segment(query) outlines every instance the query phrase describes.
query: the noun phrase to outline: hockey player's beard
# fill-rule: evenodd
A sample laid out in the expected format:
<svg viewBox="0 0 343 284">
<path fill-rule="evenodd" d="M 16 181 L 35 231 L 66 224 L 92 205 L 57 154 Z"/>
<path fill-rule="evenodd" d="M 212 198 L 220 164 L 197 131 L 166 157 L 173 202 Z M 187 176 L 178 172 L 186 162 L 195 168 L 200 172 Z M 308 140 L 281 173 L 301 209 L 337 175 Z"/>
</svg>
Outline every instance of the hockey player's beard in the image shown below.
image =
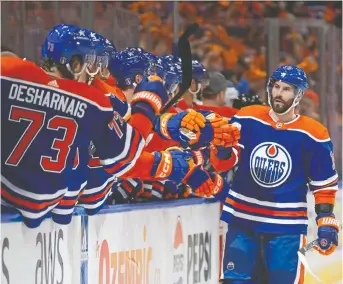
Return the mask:
<svg viewBox="0 0 343 284">
<path fill-rule="evenodd" d="M 282 100 L 281 97 L 276 97 L 274 98 L 273 98 L 271 103 L 272 105 L 272 109 L 273 109 L 275 113 L 281 114 L 285 112 L 292 106 L 294 99 L 291 99 L 287 101 Z"/>
</svg>

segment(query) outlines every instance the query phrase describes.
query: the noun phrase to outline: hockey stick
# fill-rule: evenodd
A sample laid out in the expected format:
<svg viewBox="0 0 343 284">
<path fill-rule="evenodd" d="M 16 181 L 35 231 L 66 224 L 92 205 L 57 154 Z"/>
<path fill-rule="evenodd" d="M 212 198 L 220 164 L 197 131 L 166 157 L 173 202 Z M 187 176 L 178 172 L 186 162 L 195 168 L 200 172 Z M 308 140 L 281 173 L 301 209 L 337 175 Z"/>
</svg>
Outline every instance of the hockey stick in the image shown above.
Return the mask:
<svg viewBox="0 0 343 284">
<path fill-rule="evenodd" d="M 315 240 L 309 243 L 300 249 L 299 249 L 297 253 L 300 261 L 304 266 L 304 267 L 308 272 L 309 273 L 317 280 L 321 283 L 323 283 L 322 282 L 318 276 L 312 272 L 312 271 L 309 266 L 305 257 L 305 253 L 309 251 L 315 246 L 318 244 L 318 239 Z"/>
<path fill-rule="evenodd" d="M 192 76 L 192 57 L 190 45 L 188 39 L 193 34 L 198 30 L 199 26 L 196 22 L 188 26 L 184 33 L 179 37 L 178 46 L 179 55 L 181 59 L 182 76 L 182 80 L 179 91 L 163 108 L 160 113 L 161 114 L 165 113 L 166 111 L 178 101 L 189 88 L 191 86 Z"/>
</svg>

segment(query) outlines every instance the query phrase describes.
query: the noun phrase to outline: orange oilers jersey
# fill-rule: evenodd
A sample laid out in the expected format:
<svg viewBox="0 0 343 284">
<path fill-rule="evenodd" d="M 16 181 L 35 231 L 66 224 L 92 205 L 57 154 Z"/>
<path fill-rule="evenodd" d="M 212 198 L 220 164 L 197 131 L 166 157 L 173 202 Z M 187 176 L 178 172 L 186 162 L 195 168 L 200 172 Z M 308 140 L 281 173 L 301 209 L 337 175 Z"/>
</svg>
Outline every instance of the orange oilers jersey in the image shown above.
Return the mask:
<svg viewBox="0 0 343 284">
<path fill-rule="evenodd" d="M 120 100 L 125 101 L 127 101 L 125 95 L 121 89 L 113 85 L 108 84 L 107 81 L 102 80 L 98 78 L 94 78 L 94 79 L 92 82 L 92 86 L 103 91 L 105 93 L 111 93 L 117 96 Z"/>
<path fill-rule="evenodd" d="M 116 87 L 117 85 L 116 79 L 111 75 L 110 75 L 107 80 L 105 80 L 106 83 L 111 86 Z"/>
<path fill-rule="evenodd" d="M 263 106 L 249 106 L 242 109 L 231 119 L 231 123 L 235 122 L 241 124 L 241 137 L 239 144 L 241 150 L 238 168 L 223 208 L 222 219 L 228 223 L 248 227 L 254 230 L 267 233 L 290 234 L 301 234 L 306 233 L 308 224 L 306 195 L 308 190 L 314 193 L 317 203 L 334 203 L 338 177 L 333 158 L 333 147 L 327 129 L 315 120 L 299 115 L 292 121 L 285 123 L 274 121 L 270 115 L 270 108 Z"/>
</svg>

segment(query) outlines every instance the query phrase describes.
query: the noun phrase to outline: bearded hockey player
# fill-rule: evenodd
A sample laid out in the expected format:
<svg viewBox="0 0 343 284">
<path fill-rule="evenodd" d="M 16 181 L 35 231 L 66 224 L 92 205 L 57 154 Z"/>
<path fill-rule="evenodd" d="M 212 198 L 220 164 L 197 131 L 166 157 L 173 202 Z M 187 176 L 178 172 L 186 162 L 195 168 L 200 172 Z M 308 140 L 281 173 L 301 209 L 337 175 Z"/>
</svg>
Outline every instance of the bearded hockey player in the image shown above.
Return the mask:
<svg viewBox="0 0 343 284">
<path fill-rule="evenodd" d="M 306 196 L 309 189 L 314 195 L 319 244 L 316 248 L 322 255 L 330 255 L 338 244 L 339 225 L 333 213 L 338 178 L 333 159 L 333 148 L 327 129 L 317 121 L 304 116 L 297 115 L 295 109 L 307 88 L 307 79 L 303 70 L 293 65 L 285 65 L 278 68 L 270 77 L 267 88 L 270 107 L 260 106 L 251 106 L 243 108 L 230 121 L 241 124 L 241 138 L 239 142 L 241 150 L 239 166 L 224 205 L 221 219 L 229 224 L 223 261 L 222 283 L 236 284 L 241 283 L 270 283 L 286 284 L 293 283 L 303 283 L 304 271 L 296 252 L 305 245 L 308 221 Z M 267 279 L 259 279 L 263 268 Z"/>
</svg>

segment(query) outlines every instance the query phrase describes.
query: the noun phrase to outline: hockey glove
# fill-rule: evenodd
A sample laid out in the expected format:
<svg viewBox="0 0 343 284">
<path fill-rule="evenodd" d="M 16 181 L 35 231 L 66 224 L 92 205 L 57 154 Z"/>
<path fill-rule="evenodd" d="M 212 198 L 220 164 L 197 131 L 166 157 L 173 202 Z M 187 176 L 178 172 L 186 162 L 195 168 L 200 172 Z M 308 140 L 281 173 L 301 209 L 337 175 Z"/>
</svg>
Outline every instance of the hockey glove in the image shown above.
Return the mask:
<svg viewBox="0 0 343 284">
<path fill-rule="evenodd" d="M 157 120 L 155 126 L 155 130 L 162 138 L 176 141 L 186 145 L 188 144 L 191 145 L 197 142 L 199 138 L 200 134 L 200 129 L 205 127 L 205 118 L 202 114 L 192 110 L 179 113 L 178 114 L 166 113 L 160 116 Z"/>
<path fill-rule="evenodd" d="M 163 106 L 168 100 L 168 95 L 166 90 L 162 82 L 158 80 L 150 81 L 144 80 L 136 87 L 132 101 L 131 100 L 132 115 L 138 112 L 150 118 L 154 126 L 155 120 L 155 115 L 158 115 Z"/>
<path fill-rule="evenodd" d="M 225 118 L 215 113 L 212 113 L 208 115 L 207 114 L 206 118 L 211 124 L 214 133 L 213 136 L 211 143 L 216 146 L 230 147 L 235 146 L 238 144 L 238 140 L 240 139 L 240 130 L 236 127 L 228 123 L 228 119 Z"/>
<path fill-rule="evenodd" d="M 125 101 L 123 101 L 115 95 L 110 93 L 109 96 L 114 112 L 115 111 L 126 121 L 128 121 L 130 119 L 131 115 L 131 107 L 129 103 Z"/>
<path fill-rule="evenodd" d="M 336 219 L 334 214 L 319 214 L 316 218 L 316 222 L 318 226 L 318 245 L 314 247 L 320 254 L 325 255 L 329 255 L 334 252 L 338 244 L 339 221 Z"/>
<path fill-rule="evenodd" d="M 181 181 L 195 166 L 193 158 L 193 152 L 184 151 L 179 148 L 175 147 L 171 147 L 164 151 L 158 152 L 154 152 L 154 163 L 152 169 L 151 176 L 157 179 L 168 179 L 173 181 L 179 184 Z"/>
<path fill-rule="evenodd" d="M 195 195 L 201 197 L 209 197 L 218 194 L 222 190 L 223 186 L 223 179 L 220 175 L 211 173 L 211 174 L 202 167 L 204 166 L 197 166 L 191 171 L 183 181 L 185 183 L 191 187 Z"/>
<path fill-rule="evenodd" d="M 228 120 L 215 113 L 206 111 L 201 111 L 202 114 L 205 115 L 206 121 L 205 127 L 201 129 L 201 132 L 197 143 L 192 144 L 191 147 L 194 150 L 206 146 L 211 143 L 216 146 L 231 147 L 237 145 L 240 137 L 240 130 L 236 127 L 228 123 Z"/>
</svg>

